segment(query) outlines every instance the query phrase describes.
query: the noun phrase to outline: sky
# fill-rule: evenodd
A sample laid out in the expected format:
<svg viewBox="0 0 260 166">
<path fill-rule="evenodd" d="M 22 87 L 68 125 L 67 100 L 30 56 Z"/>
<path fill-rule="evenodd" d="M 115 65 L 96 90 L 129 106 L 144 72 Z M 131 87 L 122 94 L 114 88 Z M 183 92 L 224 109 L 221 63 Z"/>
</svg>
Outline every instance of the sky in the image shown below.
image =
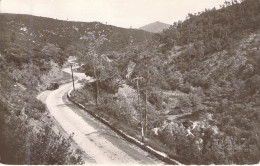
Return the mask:
<svg viewBox="0 0 260 166">
<path fill-rule="evenodd" d="M 170 24 L 173 24 L 175 21 L 184 20 L 189 13 L 195 13 L 206 10 L 204 8 L 210 9 L 214 7 L 219 8 L 219 5 L 224 3 L 225 0 L 0 0 L 0 11 L 3 13 L 9 13 L 28 14 L 47 17 L 64 20 L 89 22 L 96 21 L 126 28 L 131 28 L 129 27 L 138 28 L 151 22 L 159 21 Z"/>
</svg>

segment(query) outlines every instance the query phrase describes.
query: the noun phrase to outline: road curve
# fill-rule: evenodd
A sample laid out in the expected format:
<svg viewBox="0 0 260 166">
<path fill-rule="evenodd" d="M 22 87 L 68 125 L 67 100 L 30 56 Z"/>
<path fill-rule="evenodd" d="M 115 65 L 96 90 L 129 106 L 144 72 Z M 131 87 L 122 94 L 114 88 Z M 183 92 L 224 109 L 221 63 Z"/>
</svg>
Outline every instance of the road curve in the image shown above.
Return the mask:
<svg viewBox="0 0 260 166">
<path fill-rule="evenodd" d="M 52 91 L 44 92 L 37 97 L 45 103 L 51 114 L 56 120 L 62 128 L 67 134 L 72 134 L 74 141 L 88 157 L 84 159 L 86 164 L 90 163 L 103 164 L 165 164 L 160 161 L 146 152 L 142 150 L 136 146 L 128 142 L 114 132 L 109 128 L 96 120 L 91 116 L 83 110 L 74 105 L 68 100 L 66 96 L 69 90 L 72 89 L 72 83 L 66 83 L 68 84 L 61 85 L 59 89 Z M 80 79 L 89 79 L 80 73 L 76 73 L 75 71 L 74 75 Z M 75 83 L 75 87 L 78 88 L 81 86 L 79 83 Z M 69 68 L 68 68 L 63 71 L 67 72 L 71 72 Z"/>
</svg>

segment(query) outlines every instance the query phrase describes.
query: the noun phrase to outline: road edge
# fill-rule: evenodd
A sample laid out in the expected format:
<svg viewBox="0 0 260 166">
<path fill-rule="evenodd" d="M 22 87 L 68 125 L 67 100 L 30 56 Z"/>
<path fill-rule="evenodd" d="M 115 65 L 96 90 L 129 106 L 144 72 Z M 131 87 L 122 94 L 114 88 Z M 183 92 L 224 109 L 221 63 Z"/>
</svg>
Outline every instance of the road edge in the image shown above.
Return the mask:
<svg viewBox="0 0 260 166">
<path fill-rule="evenodd" d="M 69 138 L 71 135 L 67 133 L 64 129 L 52 114 L 51 114 L 47 104 L 39 99 L 38 96 L 44 92 L 45 91 L 41 91 L 36 97 L 41 103 L 43 103 L 46 110 L 47 112 L 48 110 L 48 118 L 51 122 L 53 126 L 51 128 L 52 128 L 53 132 L 54 132 L 58 135 L 60 133 L 64 139 L 69 139 Z M 77 151 L 75 150 L 80 150 L 81 152 L 80 156 L 81 156 L 84 163 L 83 164 L 83 165 L 90 164 L 94 164 L 90 162 L 87 162 L 92 160 L 87 154 L 83 152 L 79 145 L 72 139 L 70 142 L 71 146 L 70 148 L 75 152 Z M 63 85 L 68 84 L 72 82 L 72 81 L 67 80 L 60 85 Z M 56 127 L 57 133 L 53 127 Z"/>
<path fill-rule="evenodd" d="M 176 160 L 171 158 L 166 154 L 162 152 L 158 151 L 147 145 L 139 141 L 133 137 L 128 135 L 124 132 L 121 130 L 117 129 L 112 125 L 105 119 L 95 114 L 87 109 L 86 107 L 79 103 L 71 99 L 71 95 L 70 95 L 73 89 L 72 88 L 69 92 L 68 90 L 67 96 L 68 100 L 72 102 L 74 104 L 88 113 L 93 117 L 98 120 L 105 125 L 128 141 L 134 144 L 142 149 L 147 152 L 153 155 L 160 160 L 168 164 L 180 165 L 184 165 L 183 164 Z"/>
</svg>

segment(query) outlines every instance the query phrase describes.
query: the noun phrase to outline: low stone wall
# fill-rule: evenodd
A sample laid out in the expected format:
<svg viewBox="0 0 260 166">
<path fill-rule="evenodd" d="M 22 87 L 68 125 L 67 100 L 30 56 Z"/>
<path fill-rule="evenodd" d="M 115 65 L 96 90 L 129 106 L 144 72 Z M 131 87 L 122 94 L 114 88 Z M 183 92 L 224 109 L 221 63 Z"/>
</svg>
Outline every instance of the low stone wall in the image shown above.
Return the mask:
<svg viewBox="0 0 260 166">
<path fill-rule="evenodd" d="M 70 94 L 72 90 L 70 90 L 67 95 L 68 100 L 69 100 L 76 105 L 84 110 L 92 116 L 107 126 L 112 130 L 117 133 L 117 134 L 121 136 L 128 141 L 132 143 L 149 153 L 168 164 L 181 165 L 183 164 L 171 158 L 166 154 L 162 152 L 160 152 L 147 145 L 146 145 L 142 142 L 133 137 L 128 135 L 124 132 L 118 129 L 117 129 L 112 125 L 105 119 L 97 115 L 90 111 L 84 106 L 82 104 L 78 103 L 75 101 L 71 99 L 71 95 Z"/>
</svg>

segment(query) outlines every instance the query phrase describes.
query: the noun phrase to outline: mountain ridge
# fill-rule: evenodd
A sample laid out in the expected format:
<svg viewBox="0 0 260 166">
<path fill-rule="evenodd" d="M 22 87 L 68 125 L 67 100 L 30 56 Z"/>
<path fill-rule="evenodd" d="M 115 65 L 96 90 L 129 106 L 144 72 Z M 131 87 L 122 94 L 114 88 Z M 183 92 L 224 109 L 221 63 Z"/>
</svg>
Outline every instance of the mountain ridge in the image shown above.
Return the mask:
<svg viewBox="0 0 260 166">
<path fill-rule="evenodd" d="M 158 21 L 148 24 L 145 25 L 139 28 L 140 29 L 150 32 L 154 33 L 158 33 L 164 31 L 162 30 L 166 29 L 170 27 L 170 24 L 168 24 Z"/>
</svg>

